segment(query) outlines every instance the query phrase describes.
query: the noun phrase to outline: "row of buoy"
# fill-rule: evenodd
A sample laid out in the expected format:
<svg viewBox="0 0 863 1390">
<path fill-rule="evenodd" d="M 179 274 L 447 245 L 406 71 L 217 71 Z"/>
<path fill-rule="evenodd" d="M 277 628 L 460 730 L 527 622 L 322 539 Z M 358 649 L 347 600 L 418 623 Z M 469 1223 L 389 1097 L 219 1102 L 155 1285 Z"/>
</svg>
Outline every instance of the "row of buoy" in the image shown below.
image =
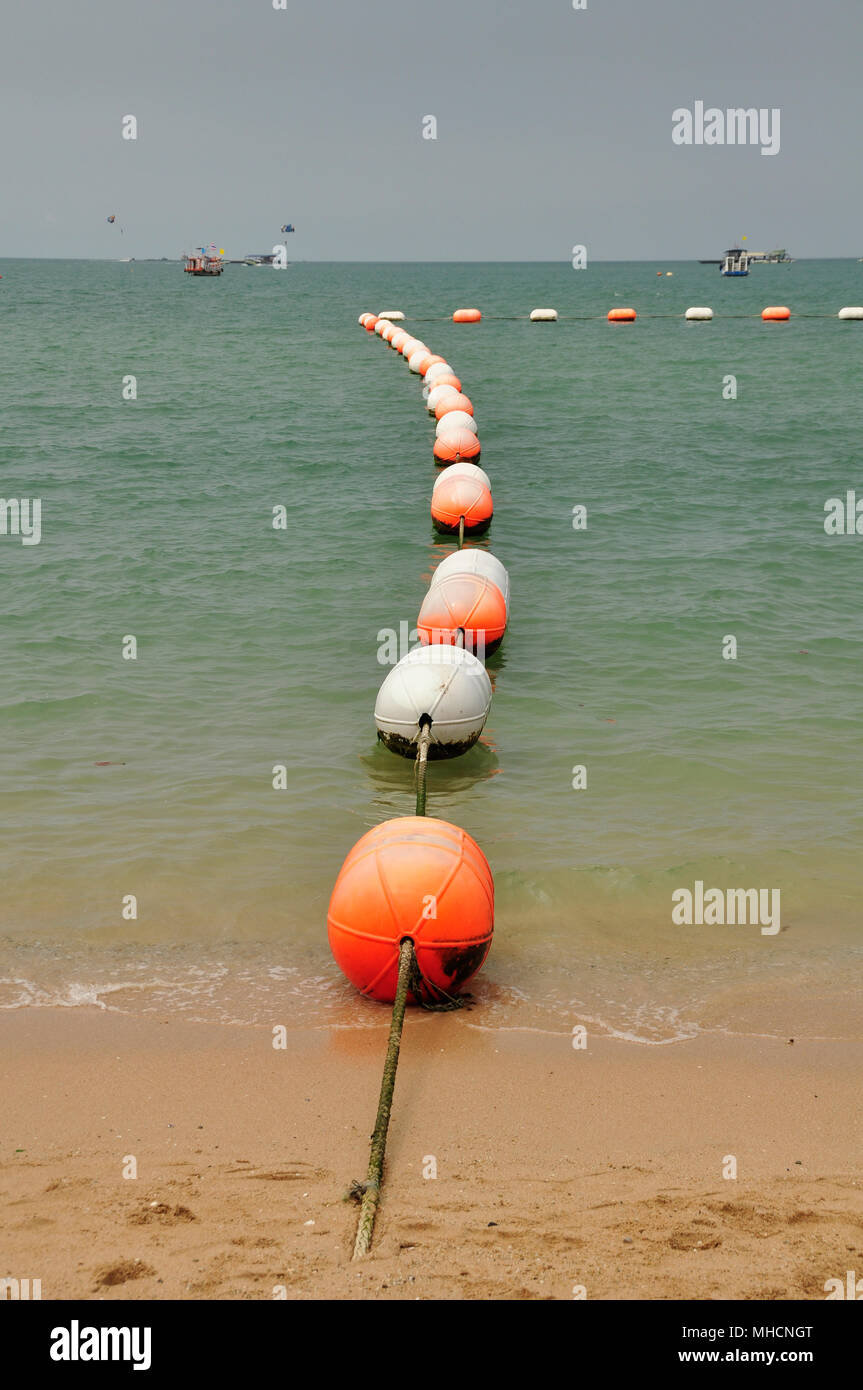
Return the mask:
<svg viewBox="0 0 863 1390">
<path fill-rule="evenodd" d="M 764 321 L 784 321 L 791 318 L 791 310 L 786 306 L 766 306 L 760 315 Z M 715 315 L 713 309 L 705 306 L 690 306 L 683 315 L 686 321 L 711 321 Z M 608 311 L 607 318 L 608 322 L 634 322 L 637 318 L 636 310 L 630 307 L 619 307 Z M 377 321 L 391 322 L 404 320 L 405 316 L 401 311 L 384 311 L 378 315 L 363 315 L 363 319 L 374 320 L 368 330 L 378 332 Z M 530 311 L 529 322 L 557 322 L 559 318 L 558 311 L 552 308 L 538 308 Z M 863 321 L 863 306 L 846 306 L 838 311 L 837 318 L 844 321 Z M 455 322 L 479 322 L 483 316 L 478 309 L 459 309 L 452 316 Z"/>
<path fill-rule="evenodd" d="M 476 842 L 461 828 L 427 816 L 394 818 L 364 835 L 345 859 L 332 894 L 328 918 L 331 949 L 340 968 L 364 995 L 390 1002 L 396 997 L 401 941 L 411 938 L 421 983 L 413 986 L 413 996 L 425 1002 L 460 989 L 482 965 L 492 942 L 494 885 L 488 863 Z M 481 735 L 491 706 L 492 686 L 483 659 L 501 644 L 507 624 L 510 591 L 508 574 L 499 560 L 486 551 L 460 548 L 438 564 L 419 612 L 416 628 L 421 642 L 384 677 L 373 711 L 379 740 L 392 752 L 414 760 L 423 739 L 430 761 L 458 756 L 472 747 Z M 430 507 L 433 526 L 441 534 L 478 535 L 487 530 L 494 515 L 489 475 L 474 462 L 481 452 L 473 405 L 451 365 L 398 325 L 404 317 L 397 311 L 360 315 L 359 323 L 403 356 L 411 372 L 422 377 L 425 407 L 435 418 L 434 459 L 445 469 L 434 481 Z M 480 311 L 457 311 L 456 322 L 478 322 Z"/>
</svg>

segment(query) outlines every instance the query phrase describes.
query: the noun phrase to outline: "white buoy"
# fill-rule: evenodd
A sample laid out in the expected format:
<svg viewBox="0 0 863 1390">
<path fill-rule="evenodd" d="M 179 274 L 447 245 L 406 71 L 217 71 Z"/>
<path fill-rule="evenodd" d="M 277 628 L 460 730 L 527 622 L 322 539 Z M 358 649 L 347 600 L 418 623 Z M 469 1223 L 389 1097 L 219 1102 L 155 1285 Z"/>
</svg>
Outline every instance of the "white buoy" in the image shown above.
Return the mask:
<svg viewBox="0 0 863 1390">
<path fill-rule="evenodd" d="M 558 313 L 555 309 L 549 308 L 538 308 L 531 311 L 530 318 L 530 322 L 537 322 L 558 321 Z"/>
<path fill-rule="evenodd" d="M 461 461 L 447 466 L 436 478 L 433 485 L 433 493 L 446 477 L 458 477 L 473 478 L 491 490 L 491 480 L 485 471 L 477 465 L 467 461 Z"/>
<path fill-rule="evenodd" d="M 417 375 L 420 371 L 420 366 L 425 359 L 429 355 L 425 348 L 419 348 L 408 359 L 409 370 Z"/>
<path fill-rule="evenodd" d="M 373 331 L 377 336 L 381 336 L 386 325 L 386 321 L 378 318 Z"/>
<path fill-rule="evenodd" d="M 439 564 L 432 577 L 430 589 L 442 580 L 454 575 L 465 574 L 476 574 L 496 585 L 503 595 L 508 615 L 510 600 L 510 584 L 508 572 L 500 561 L 490 552 L 478 547 L 473 547 L 451 553 Z M 451 467 L 463 467 L 466 465 L 454 465 Z"/>
<path fill-rule="evenodd" d="M 466 650 L 443 642 L 414 648 L 390 671 L 379 690 L 374 715 L 379 737 L 390 750 L 412 758 L 416 756 L 421 719 L 427 715 L 431 720 L 429 759 L 438 759 L 456 756 L 464 752 L 476 742 L 485 724 L 492 700 L 491 684 L 483 662 Z"/>
<path fill-rule="evenodd" d="M 694 306 L 687 309 L 685 313 L 685 319 L 691 321 L 708 321 L 713 319 L 714 313 L 712 308 L 704 306 Z"/>
<path fill-rule="evenodd" d="M 424 379 L 430 387 L 438 377 L 444 375 L 457 375 L 449 364 L 445 362 L 432 364 L 426 373 Z"/>
<path fill-rule="evenodd" d="M 456 388 L 448 384 L 432 388 L 427 399 L 426 404 L 430 413 L 434 414 L 436 408 L 439 402 L 448 394 L 459 394 Z"/>
<path fill-rule="evenodd" d="M 378 318 L 394 322 L 405 320 L 405 314 L 401 311 L 396 310 L 394 311 L 381 311 L 377 316 Z"/>
<path fill-rule="evenodd" d="M 435 432 L 436 438 L 457 429 L 468 429 L 474 434 L 478 433 L 478 427 L 475 418 L 464 411 L 456 410 L 449 412 L 437 422 Z"/>
<path fill-rule="evenodd" d="M 839 310 L 838 317 L 841 320 L 863 320 L 863 306 L 846 306 Z"/>
</svg>

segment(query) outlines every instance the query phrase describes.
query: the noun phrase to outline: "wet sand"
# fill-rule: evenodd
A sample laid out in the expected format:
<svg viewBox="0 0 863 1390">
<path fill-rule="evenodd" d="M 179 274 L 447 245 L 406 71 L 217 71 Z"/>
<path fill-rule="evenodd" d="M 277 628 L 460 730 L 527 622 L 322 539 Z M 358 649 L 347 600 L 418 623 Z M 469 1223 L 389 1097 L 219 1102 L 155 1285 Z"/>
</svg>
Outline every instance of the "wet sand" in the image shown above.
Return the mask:
<svg viewBox="0 0 863 1390">
<path fill-rule="evenodd" d="M 408 1014 L 390 1135 L 383 1200 L 372 1255 L 358 1266 L 350 1261 L 358 1207 L 342 1199 L 352 1179 L 364 1178 L 387 1032 L 388 1009 L 377 1027 L 289 1031 L 286 1048 L 275 1050 L 271 1030 L 175 1022 L 170 1016 L 139 1018 L 90 1008 L 13 1010 L 0 1017 L 0 1042 L 6 1064 L 0 1158 L 4 1276 L 42 1279 L 42 1298 L 187 1299 L 287 1298 L 571 1299 L 580 1288 L 593 1299 L 824 1299 L 824 1281 L 863 1269 L 859 1094 L 863 1042 L 738 1038 L 717 1033 L 666 1047 L 589 1038 L 586 1050 L 573 1049 L 571 1035 L 482 1028 L 480 1009 L 456 1015 Z M 738 1178 L 722 1177 L 734 1156 Z"/>
</svg>

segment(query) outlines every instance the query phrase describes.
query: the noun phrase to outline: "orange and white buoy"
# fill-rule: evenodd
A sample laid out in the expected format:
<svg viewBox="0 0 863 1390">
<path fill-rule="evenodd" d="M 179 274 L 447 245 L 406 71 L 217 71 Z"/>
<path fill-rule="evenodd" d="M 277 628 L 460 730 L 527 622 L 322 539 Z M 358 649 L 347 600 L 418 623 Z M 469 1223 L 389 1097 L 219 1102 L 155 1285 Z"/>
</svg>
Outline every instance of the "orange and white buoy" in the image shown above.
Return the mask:
<svg viewBox="0 0 863 1390">
<path fill-rule="evenodd" d="M 484 575 L 473 573 L 457 573 L 446 577 L 430 587 L 422 603 L 417 621 L 417 627 L 422 645 L 437 644 L 457 645 L 463 633 L 464 648 L 483 659 L 499 646 L 506 630 L 507 614 L 505 598 L 499 587 Z"/>
<path fill-rule="evenodd" d="M 616 308 L 609 311 L 607 316 L 608 322 L 632 322 L 636 320 L 637 316 L 636 311 L 631 308 L 626 307 L 622 308 Z"/>
<path fill-rule="evenodd" d="M 462 308 L 457 310 L 452 314 L 453 322 L 458 323 L 470 323 L 479 322 L 482 317 L 480 310 L 476 308 Z"/>
<path fill-rule="evenodd" d="M 490 489 L 478 479 L 445 474 L 437 488 L 432 490 L 431 513 L 434 526 L 441 534 L 458 532 L 463 517 L 465 534 L 479 534 L 487 530 L 493 515 L 493 503 Z"/>
<path fill-rule="evenodd" d="M 493 937 L 494 889 L 489 864 L 476 842 L 463 830 L 447 822 L 427 817 L 399 817 L 380 824 L 361 837 L 345 858 L 331 895 L 328 914 L 328 933 L 331 950 L 340 969 L 363 995 L 385 1002 L 392 1002 L 396 991 L 400 944 L 405 937 L 412 939 L 420 981 L 411 999 L 433 1002 L 436 989 L 451 994 L 463 987 L 483 964 Z M 434 914 L 429 913 L 429 903 L 435 903 Z"/>
<path fill-rule="evenodd" d="M 462 411 L 472 416 L 474 412 L 472 403 L 469 397 L 459 391 L 447 394 L 438 400 L 434 408 L 435 415 L 438 420 L 444 415 L 454 410 Z"/>
<path fill-rule="evenodd" d="M 789 320 L 791 316 L 790 309 L 785 306 L 768 306 L 763 309 L 761 317 L 765 321 L 785 321 Z"/>
<path fill-rule="evenodd" d="M 458 429 L 447 432 L 436 438 L 433 449 L 434 460 L 439 464 L 450 464 L 462 461 L 477 461 L 482 453 L 478 435 L 465 429 Z"/>
<path fill-rule="evenodd" d="M 462 410 L 454 410 L 443 414 L 436 422 L 436 437 L 440 437 L 444 434 L 460 429 L 466 429 L 473 433 L 478 433 L 477 424 L 473 416 Z"/>
</svg>

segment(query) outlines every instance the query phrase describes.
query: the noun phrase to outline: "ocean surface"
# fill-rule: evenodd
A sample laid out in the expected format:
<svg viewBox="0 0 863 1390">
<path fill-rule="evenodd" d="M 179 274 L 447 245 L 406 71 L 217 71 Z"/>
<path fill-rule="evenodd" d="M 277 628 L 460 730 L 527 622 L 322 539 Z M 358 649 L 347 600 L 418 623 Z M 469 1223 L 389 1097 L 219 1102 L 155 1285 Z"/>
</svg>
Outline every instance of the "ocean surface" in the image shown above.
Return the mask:
<svg viewBox="0 0 863 1390">
<path fill-rule="evenodd" d="M 859 1036 L 863 841 L 863 536 L 827 536 L 824 503 L 863 486 L 863 325 L 836 321 L 842 305 L 863 303 L 863 265 L 844 260 L 755 267 L 744 281 L 696 264 L 295 264 L 283 272 L 231 265 L 217 281 L 184 277 L 180 264 L 0 260 L 0 496 L 42 498 L 42 542 L 0 534 L 0 1008 L 90 1004 L 239 1023 L 380 1025 L 383 1007 L 358 998 L 331 961 L 326 938 L 327 900 L 345 853 L 368 827 L 413 810 L 412 766 L 376 743 L 372 712 L 380 681 L 379 632 L 412 628 L 433 568 L 454 547 L 430 526 L 433 425 L 405 362 L 356 323 L 363 310 L 403 309 L 409 330 L 451 361 L 473 401 L 497 509 L 486 544 L 511 571 L 511 621 L 502 649 L 488 661 L 495 694 L 483 741 L 459 760 L 430 766 L 428 811 L 468 829 L 488 856 L 496 883 L 496 942 L 474 990 L 471 1026 L 593 1030 L 660 1044 L 712 1029 L 780 1035 Z M 672 892 L 695 884 L 781 890 L 781 929 L 672 923 Z M 481 325 L 453 325 L 449 316 L 461 304 L 483 309 Z M 791 323 L 763 324 L 764 305 L 789 304 Z M 608 325 L 608 308 L 636 307 L 636 325 Z M 690 304 L 712 305 L 713 323 L 684 323 Z M 529 324 L 535 306 L 557 307 L 558 324 Z M 287 790 L 272 789 L 273 765 L 286 765 Z M 287 530 L 272 529 L 273 507 L 287 508 Z M 587 767 L 587 789 L 573 790 L 574 766 Z M 125 637 L 137 638 L 137 660 L 122 659 Z M 587 529 L 572 528 L 577 505 L 587 507 Z M 722 659 L 727 636 L 737 638 L 737 660 Z M 124 897 L 134 894 L 138 918 L 123 917 Z M 138 399 L 122 399 L 127 376 L 135 376 Z"/>
</svg>

